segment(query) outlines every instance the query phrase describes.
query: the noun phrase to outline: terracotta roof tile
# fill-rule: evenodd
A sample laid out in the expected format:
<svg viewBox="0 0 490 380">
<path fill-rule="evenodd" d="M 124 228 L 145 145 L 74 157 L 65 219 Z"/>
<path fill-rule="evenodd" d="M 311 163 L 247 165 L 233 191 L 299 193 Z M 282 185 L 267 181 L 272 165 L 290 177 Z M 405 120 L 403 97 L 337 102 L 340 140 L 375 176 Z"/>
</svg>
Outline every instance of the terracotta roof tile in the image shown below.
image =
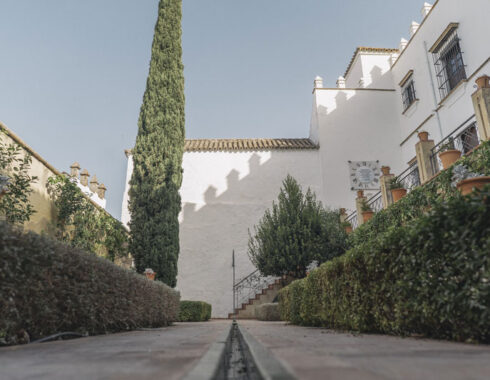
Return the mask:
<svg viewBox="0 0 490 380">
<path fill-rule="evenodd" d="M 297 150 L 318 149 L 318 146 L 313 143 L 310 139 L 304 138 L 297 139 L 189 139 L 185 141 L 185 152 L 212 151 L 242 151 L 265 150 Z"/>
</svg>

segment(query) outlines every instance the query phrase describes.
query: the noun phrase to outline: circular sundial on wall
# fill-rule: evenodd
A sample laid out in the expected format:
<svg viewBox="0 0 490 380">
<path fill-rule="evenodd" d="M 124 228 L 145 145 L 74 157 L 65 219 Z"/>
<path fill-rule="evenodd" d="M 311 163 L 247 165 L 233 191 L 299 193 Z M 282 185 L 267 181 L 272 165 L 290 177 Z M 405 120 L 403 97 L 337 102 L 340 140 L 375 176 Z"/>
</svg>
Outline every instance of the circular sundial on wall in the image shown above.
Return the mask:
<svg viewBox="0 0 490 380">
<path fill-rule="evenodd" d="M 350 176 L 351 190 L 378 190 L 380 187 L 380 172 L 379 161 L 349 161 L 349 171 Z"/>
</svg>

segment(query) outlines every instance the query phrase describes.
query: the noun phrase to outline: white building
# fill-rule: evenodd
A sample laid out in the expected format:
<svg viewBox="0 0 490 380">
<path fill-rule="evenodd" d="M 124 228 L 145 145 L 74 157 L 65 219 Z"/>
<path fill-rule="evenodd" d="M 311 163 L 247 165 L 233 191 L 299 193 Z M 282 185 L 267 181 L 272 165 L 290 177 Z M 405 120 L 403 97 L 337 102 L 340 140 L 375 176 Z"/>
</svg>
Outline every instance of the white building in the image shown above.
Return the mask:
<svg viewBox="0 0 490 380">
<path fill-rule="evenodd" d="M 308 139 L 280 140 L 187 140 L 183 161 L 184 179 L 181 191 L 183 206 L 181 217 L 181 253 L 179 259 L 178 287 L 184 299 L 202 300 L 213 304 L 213 317 L 226 317 L 232 308 L 231 251 L 235 249 L 237 256 L 237 279 L 243 278 L 254 270 L 247 256 L 248 229 L 252 228 L 277 196 L 282 181 L 289 172 L 305 187 L 311 187 L 325 204 L 333 208 L 344 207 L 354 211 L 355 195 L 351 188 L 349 161 L 379 161 L 379 165 L 388 165 L 396 175 L 410 167 L 409 176 L 418 176 L 414 149 L 418 131 L 428 131 L 436 145 L 451 135 L 462 150 L 471 149 L 476 143 L 475 113 L 471 99 L 475 79 L 483 75 L 490 75 L 490 45 L 488 41 L 490 0 L 438 0 L 432 5 L 425 3 L 422 9 L 422 19 L 407 25 L 408 40 L 402 39 L 398 49 L 360 47 L 356 50 L 344 76 L 338 79 L 336 87 L 324 86 L 322 78 L 316 77 L 314 84 L 310 135 Z M 123 203 L 122 222 L 128 223 L 127 187 Z M 129 154 L 128 167 L 128 181 L 132 172 L 132 161 Z"/>
<path fill-rule="evenodd" d="M 320 164 L 318 147 L 308 139 L 221 139 L 217 140 L 186 140 L 183 163 L 184 175 L 181 189 L 182 207 L 180 218 L 180 248 L 177 287 L 181 292 L 183 299 L 203 300 L 213 305 L 213 317 L 227 317 L 232 310 L 233 300 L 232 253 L 235 249 L 236 269 L 237 279 L 243 278 L 255 270 L 247 256 L 248 233 L 263 215 L 277 197 L 283 180 L 289 173 L 305 187 L 309 187 L 318 194 L 321 190 Z M 122 222 L 126 224 L 130 218 L 125 197 L 123 205 Z M 129 160 L 127 178 L 129 183 L 132 171 L 132 158 L 128 151 Z"/>
</svg>

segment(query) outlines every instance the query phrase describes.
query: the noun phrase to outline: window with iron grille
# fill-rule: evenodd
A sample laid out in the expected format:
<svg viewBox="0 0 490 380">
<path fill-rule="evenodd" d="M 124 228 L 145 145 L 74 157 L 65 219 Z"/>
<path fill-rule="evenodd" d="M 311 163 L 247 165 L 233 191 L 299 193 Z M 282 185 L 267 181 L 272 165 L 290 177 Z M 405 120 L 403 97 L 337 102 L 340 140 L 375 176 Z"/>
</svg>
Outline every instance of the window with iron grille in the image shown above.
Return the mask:
<svg viewBox="0 0 490 380">
<path fill-rule="evenodd" d="M 464 79 L 466 79 L 466 75 L 464 62 L 460 45 L 460 40 L 457 34 L 457 27 L 452 27 L 446 34 L 438 45 L 432 51 L 434 59 L 435 69 L 441 98 L 446 97 L 452 89 L 453 89 Z"/>
<path fill-rule="evenodd" d="M 411 77 L 405 83 L 402 88 L 402 92 L 403 108 L 405 112 L 412 104 L 416 99 L 414 81 Z"/>
</svg>

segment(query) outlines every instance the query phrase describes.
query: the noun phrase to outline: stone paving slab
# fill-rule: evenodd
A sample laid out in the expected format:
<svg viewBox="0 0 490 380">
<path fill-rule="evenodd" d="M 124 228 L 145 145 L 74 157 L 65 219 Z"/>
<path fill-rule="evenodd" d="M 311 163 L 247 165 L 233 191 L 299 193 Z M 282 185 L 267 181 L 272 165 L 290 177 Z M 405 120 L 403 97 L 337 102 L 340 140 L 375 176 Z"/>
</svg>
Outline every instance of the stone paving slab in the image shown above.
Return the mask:
<svg viewBox="0 0 490 380">
<path fill-rule="evenodd" d="M 355 379 L 369 380 L 374 379 L 442 379 L 446 380 L 457 379 L 490 379 L 490 345 L 473 345 L 424 339 L 404 338 L 380 335 L 356 335 L 317 328 L 311 328 L 288 325 L 282 322 L 264 322 L 239 320 L 239 325 L 266 347 L 299 379 L 340 379 L 344 380 Z"/>
<path fill-rule="evenodd" d="M 0 348 L 0 380 L 50 379 L 180 379 L 192 369 L 206 352 L 212 343 L 216 341 L 223 332 L 230 329 L 231 321 L 222 320 L 198 323 L 177 323 L 172 327 L 91 337 L 72 340 Z"/>
</svg>

